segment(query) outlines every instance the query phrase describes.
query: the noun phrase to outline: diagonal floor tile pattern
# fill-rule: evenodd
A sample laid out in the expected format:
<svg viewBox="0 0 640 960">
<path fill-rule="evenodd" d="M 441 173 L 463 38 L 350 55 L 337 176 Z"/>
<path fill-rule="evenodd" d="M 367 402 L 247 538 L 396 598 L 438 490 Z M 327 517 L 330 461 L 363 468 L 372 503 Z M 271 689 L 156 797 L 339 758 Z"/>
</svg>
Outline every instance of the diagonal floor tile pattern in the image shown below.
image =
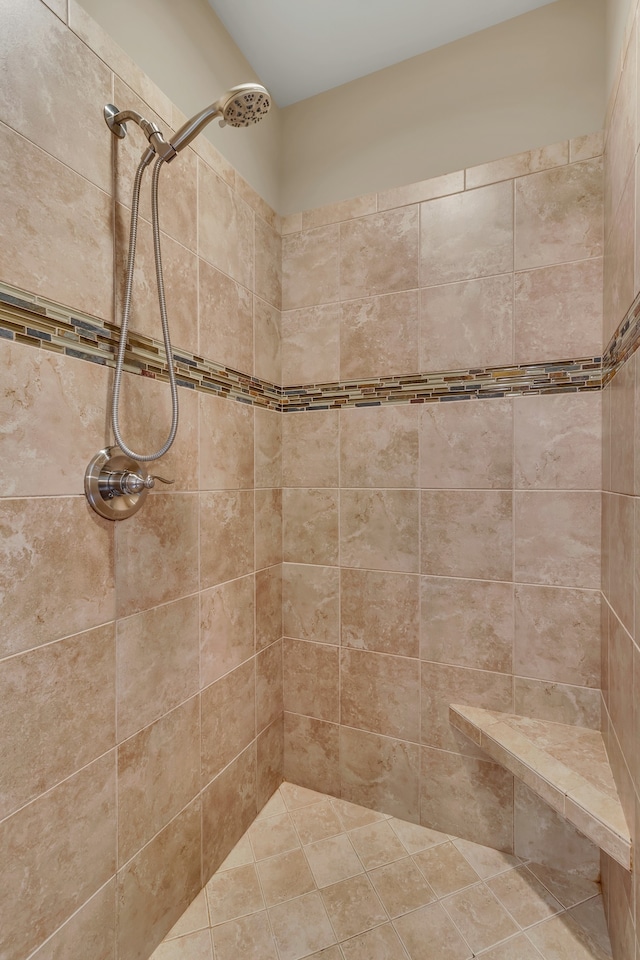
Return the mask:
<svg viewBox="0 0 640 960">
<path fill-rule="evenodd" d="M 548 868 L 284 782 L 206 886 L 153 954 L 154 960 L 472 960 L 612 960 L 598 883 L 563 875 Z"/>
</svg>

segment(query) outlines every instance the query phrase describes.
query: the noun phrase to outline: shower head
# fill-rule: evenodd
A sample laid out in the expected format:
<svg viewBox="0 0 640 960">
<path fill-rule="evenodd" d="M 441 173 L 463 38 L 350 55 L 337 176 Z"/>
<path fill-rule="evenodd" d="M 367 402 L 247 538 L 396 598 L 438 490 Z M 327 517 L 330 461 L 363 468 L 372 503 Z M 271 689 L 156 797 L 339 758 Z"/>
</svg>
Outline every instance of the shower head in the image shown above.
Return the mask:
<svg viewBox="0 0 640 960">
<path fill-rule="evenodd" d="M 185 123 L 169 141 L 171 147 L 177 153 L 191 142 L 216 115 L 221 117 L 220 126 L 228 125 L 236 127 L 246 127 L 261 120 L 269 111 L 271 104 L 270 96 L 266 88 L 258 84 L 248 83 L 233 87 L 215 102 Z"/>
</svg>

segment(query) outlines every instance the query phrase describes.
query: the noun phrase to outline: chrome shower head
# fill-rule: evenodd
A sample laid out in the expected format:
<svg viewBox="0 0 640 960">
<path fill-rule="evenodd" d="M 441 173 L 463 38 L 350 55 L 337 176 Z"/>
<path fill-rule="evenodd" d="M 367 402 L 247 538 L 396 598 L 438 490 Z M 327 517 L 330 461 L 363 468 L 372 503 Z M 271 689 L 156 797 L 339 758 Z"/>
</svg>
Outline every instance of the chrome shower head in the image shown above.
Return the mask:
<svg viewBox="0 0 640 960">
<path fill-rule="evenodd" d="M 171 147 L 177 153 L 191 142 L 211 120 L 218 116 L 222 118 L 220 122 L 222 126 L 226 124 L 236 127 L 246 127 L 262 119 L 269 111 L 271 104 L 270 96 L 266 88 L 258 84 L 248 83 L 233 87 L 220 98 L 184 124 L 169 141 Z"/>
</svg>

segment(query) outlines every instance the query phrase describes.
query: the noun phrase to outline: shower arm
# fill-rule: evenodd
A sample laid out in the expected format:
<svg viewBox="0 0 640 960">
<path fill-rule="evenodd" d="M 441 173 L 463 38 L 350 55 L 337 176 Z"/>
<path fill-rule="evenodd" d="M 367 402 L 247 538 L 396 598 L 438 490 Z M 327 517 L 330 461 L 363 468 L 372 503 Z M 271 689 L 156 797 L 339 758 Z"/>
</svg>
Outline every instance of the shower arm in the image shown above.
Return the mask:
<svg viewBox="0 0 640 960">
<path fill-rule="evenodd" d="M 137 112 L 132 110 L 119 111 L 113 104 L 107 104 L 104 108 L 103 113 L 105 121 L 113 134 L 122 140 L 127 134 L 126 121 L 133 121 L 142 129 L 149 142 L 150 148 L 144 156 L 148 164 L 155 154 L 159 156 L 166 162 L 170 162 L 177 154 L 177 150 L 165 140 L 158 126 L 145 118 Z"/>
</svg>

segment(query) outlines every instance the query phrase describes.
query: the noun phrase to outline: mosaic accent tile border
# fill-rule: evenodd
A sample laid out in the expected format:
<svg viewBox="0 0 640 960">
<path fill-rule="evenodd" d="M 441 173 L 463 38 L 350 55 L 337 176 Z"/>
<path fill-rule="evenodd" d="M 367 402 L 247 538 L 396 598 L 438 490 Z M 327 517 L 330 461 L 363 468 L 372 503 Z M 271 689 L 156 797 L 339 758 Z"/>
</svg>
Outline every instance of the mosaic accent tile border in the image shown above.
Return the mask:
<svg viewBox="0 0 640 960">
<path fill-rule="evenodd" d="M 279 412 L 295 412 L 400 403 L 423 403 L 598 390 L 608 383 L 622 364 L 640 345 L 640 293 L 611 340 L 603 357 L 572 358 L 544 363 L 475 368 L 327 383 L 280 386 L 183 350 L 173 354 L 178 383 L 184 388 L 228 398 Z M 114 368 L 119 332 L 118 326 L 0 283 L 0 337 L 68 356 Z M 161 341 L 131 333 L 125 356 L 125 371 L 163 381 L 169 380 Z"/>
</svg>

